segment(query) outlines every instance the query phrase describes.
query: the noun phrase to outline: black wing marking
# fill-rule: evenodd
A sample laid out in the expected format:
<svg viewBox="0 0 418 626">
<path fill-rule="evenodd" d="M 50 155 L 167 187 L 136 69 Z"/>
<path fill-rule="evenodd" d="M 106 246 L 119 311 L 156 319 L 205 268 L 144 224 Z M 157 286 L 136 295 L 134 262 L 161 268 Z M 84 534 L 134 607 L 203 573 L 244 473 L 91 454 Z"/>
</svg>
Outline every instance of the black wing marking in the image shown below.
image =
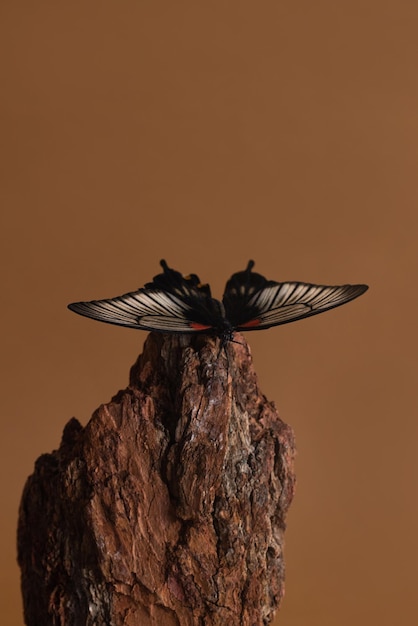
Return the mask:
<svg viewBox="0 0 418 626">
<path fill-rule="evenodd" d="M 299 282 L 287 282 L 279 283 L 265 279 L 262 275 L 251 272 L 254 262 L 250 261 L 245 271 L 234 274 L 227 283 L 223 299 L 226 315 L 232 326 L 239 331 L 259 330 L 291 322 L 318 314 L 342 305 L 358 297 L 368 289 L 368 285 L 351 285 L 333 286 L 317 285 Z"/>
<path fill-rule="evenodd" d="M 169 268 L 165 261 L 161 261 L 164 272 L 156 276 L 151 283 L 147 283 L 144 288 L 114 298 L 72 303 L 67 308 L 79 314 L 99 321 L 133 328 L 160 332 L 175 333 L 205 332 L 216 326 L 223 311 L 222 304 L 211 297 L 209 285 L 200 285 L 199 279 L 195 274 L 185 278 L 178 272 Z"/>
</svg>

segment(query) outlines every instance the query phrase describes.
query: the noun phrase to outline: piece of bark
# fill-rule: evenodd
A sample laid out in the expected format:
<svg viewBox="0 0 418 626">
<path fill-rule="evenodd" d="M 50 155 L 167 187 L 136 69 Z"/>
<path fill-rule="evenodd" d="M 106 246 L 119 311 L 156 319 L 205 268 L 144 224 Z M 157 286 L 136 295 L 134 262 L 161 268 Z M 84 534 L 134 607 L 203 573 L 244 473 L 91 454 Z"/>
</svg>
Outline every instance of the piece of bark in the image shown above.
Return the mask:
<svg viewBox="0 0 418 626">
<path fill-rule="evenodd" d="M 18 542 L 26 625 L 31 626 L 149 626 L 259 626 L 271 623 L 284 591 L 283 539 L 286 514 L 294 493 L 294 446 L 292 429 L 281 421 L 273 405 L 260 393 L 247 344 L 241 336 L 221 347 L 218 339 L 205 336 L 175 336 L 151 334 L 131 371 L 129 387 L 99 408 L 84 429 L 74 417 L 65 428 L 60 449 L 40 457 L 25 487 L 20 508 Z"/>
</svg>

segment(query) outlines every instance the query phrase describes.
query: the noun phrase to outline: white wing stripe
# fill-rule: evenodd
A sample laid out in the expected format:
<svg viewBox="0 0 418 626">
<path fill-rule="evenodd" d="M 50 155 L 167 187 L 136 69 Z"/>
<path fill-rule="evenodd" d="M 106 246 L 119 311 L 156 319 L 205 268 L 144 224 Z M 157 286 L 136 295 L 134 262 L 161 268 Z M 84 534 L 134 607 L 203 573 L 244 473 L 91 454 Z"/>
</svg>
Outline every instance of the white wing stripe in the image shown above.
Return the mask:
<svg viewBox="0 0 418 626">
<path fill-rule="evenodd" d="M 257 310 L 257 318 L 260 323 L 251 328 L 243 326 L 242 330 L 256 330 L 292 321 L 322 312 L 348 302 L 364 292 L 364 285 L 320 286 L 302 283 L 280 283 L 275 285 L 263 288 L 249 299 L 248 306 Z"/>
<path fill-rule="evenodd" d="M 140 290 L 112 299 L 75 303 L 70 306 L 72 310 L 88 317 L 107 322 L 136 328 L 155 329 L 165 329 L 172 332 L 185 332 L 191 330 L 189 322 L 184 316 L 185 312 L 192 310 L 190 306 L 181 301 L 176 296 L 155 290 L 146 292 Z"/>
<path fill-rule="evenodd" d="M 320 306 L 326 306 L 340 300 L 344 301 L 351 298 L 351 294 L 356 292 L 349 286 L 340 286 L 334 287 L 318 286 L 294 283 L 285 283 L 266 288 L 254 295 L 249 301 L 249 306 L 255 306 L 261 309 L 272 309 L 295 304 L 304 304 L 314 309 Z"/>
</svg>

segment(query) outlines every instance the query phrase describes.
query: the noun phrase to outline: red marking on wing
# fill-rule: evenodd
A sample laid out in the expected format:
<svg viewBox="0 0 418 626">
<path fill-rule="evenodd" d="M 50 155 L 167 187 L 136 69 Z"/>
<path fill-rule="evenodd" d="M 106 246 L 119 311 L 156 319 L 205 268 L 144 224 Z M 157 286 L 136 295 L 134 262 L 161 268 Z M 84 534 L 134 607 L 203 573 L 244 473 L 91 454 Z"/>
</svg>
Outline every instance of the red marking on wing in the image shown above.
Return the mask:
<svg viewBox="0 0 418 626">
<path fill-rule="evenodd" d="M 212 326 L 198 323 L 196 322 L 190 322 L 190 327 L 196 330 L 204 330 L 212 328 Z"/>
<path fill-rule="evenodd" d="M 261 320 L 257 318 L 256 318 L 244 323 L 239 325 L 239 328 L 245 328 L 258 326 L 261 322 Z"/>
</svg>

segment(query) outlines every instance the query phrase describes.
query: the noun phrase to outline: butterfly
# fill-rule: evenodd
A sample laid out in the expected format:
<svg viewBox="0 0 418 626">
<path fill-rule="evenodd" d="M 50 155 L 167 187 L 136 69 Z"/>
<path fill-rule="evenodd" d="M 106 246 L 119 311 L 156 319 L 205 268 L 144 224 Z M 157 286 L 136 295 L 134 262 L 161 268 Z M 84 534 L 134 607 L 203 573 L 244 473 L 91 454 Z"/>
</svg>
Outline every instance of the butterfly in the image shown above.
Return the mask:
<svg viewBox="0 0 418 626">
<path fill-rule="evenodd" d="M 196 274 L 184 276 L 179 272 L 168 267 L 166 261 L 160 260 L 162 271 L 141 289 L 114 298 L 71 303 L 68 308 L 78 314 L 100 321 L 132 328 L 165 333 L 207 333 L 219 336 L 224 341 L 233 340 L 234 332 L 261 330 L 306 318 L 342 305 L 358 297 L 369 288 L 365 284 L 333 286 L 319 285 L 301 282 L 277 282 L 268 280 L 260 274 L 253 272 L 254 261 L 250 260 L 245 270 L 235 273 L 227 282 L 222 301 L 212 298 L 209 284 L 202 284 Z"/>
</svg>

